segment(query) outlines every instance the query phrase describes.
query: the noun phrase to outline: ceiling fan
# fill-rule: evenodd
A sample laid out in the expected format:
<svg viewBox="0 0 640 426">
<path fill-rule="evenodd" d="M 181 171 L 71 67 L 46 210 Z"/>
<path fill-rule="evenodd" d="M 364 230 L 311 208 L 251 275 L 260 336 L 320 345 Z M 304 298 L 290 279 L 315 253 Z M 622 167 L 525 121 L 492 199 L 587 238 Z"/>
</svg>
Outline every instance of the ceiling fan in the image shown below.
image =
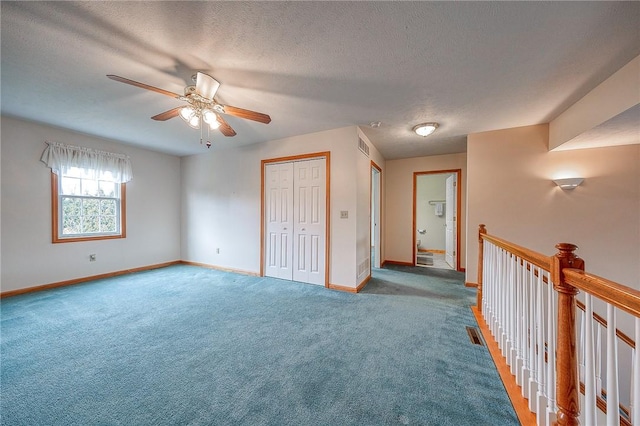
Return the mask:
<svg viewBox="0 0 640 426">
<path fill-rule="evenodd" d="M 220 104 L 216 101 L 215 96 L 220 86 L 219 82 L 212 77 L 202 72 L 198 72 L 191 78 L 195 84 L 186 86 L 182 95 L 122 77 L 115 75 L 106 75 L 112 80 L 135 86 L 171 97 L 187 103 L 156 115 L 150 118 L 159 121 L 164 121 L 179 116 L 192 128 L 201 129 L 201 144 L 202 142 L 202 121 L 212 130 L 219 129 L 223 135 L 230 137 L 235 136 L 236 132 L 226 121 L 221 114 L 226 114 L 267 124 L 272 120 L 269 115 L 232 106 Z M 210 148 L 211 142 L 207 141 L 206 145 Z"/>
</svg>

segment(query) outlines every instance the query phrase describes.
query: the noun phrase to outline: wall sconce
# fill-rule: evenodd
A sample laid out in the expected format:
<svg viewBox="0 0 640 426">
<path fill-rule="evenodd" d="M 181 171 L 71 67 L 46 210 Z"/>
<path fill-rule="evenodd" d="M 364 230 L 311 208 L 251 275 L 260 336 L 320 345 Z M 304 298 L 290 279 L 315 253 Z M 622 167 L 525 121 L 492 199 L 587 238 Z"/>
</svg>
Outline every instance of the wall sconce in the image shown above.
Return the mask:
<svg viewBox="0 0 640 426">
<path fill-rule="evenodd" d="M 566 178 L 564 179 L 557 179 L 553 180 L 554 183 L 562 189 L 565 190 L 572 190 L 574 189 L 581 184 L 584 180 L 584 178 Z"/>
</svg>

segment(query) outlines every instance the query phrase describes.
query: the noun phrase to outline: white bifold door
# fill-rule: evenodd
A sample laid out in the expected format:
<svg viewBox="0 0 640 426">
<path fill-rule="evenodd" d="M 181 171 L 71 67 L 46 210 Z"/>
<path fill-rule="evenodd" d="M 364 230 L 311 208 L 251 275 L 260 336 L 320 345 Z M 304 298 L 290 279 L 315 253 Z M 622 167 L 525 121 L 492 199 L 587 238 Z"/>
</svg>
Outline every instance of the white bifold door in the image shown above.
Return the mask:
<svg viewBox="0 0 640 426">
<path fill-rule="evenodd" d="M 269 164 L 265 166 L 265 263 L 265 275 L 273 277 L 321 285 L 325 285 L 326 203 L 326 159 L 321 158 L 308 160 Z"/>
</svg>

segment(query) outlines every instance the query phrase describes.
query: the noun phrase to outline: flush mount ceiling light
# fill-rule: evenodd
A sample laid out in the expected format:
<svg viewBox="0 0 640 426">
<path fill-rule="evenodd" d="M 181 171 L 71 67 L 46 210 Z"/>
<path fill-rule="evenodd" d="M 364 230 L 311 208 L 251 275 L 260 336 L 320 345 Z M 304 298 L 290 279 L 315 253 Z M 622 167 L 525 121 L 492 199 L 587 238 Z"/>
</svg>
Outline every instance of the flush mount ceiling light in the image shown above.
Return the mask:
<svg viewBox="0 0 640 426">
<path fill-rule="evenodd" d="M 584 178 L 566 178 L 564 179 L 557 179 L 553 180 L 554 183 L 562 189 L 565 190 L 572 190 L 574 189 L 581 184 L 584 180 Z"/>
<path fill-rule="evenodd" d="M 439 127 L 438 123 L 432 122 L 428 123 L 424 123 L 417 125 L 413 127 L 413 131 L 417 134 L 421 136 L 425 137 L 431 134 Z"/>
</svg>

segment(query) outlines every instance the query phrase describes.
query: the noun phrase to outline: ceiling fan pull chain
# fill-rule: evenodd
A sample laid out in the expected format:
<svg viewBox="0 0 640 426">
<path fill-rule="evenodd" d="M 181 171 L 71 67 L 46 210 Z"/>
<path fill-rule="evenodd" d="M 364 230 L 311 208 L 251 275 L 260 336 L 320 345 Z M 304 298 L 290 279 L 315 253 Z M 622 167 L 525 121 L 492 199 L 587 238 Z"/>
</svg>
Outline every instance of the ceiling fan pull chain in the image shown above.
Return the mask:
<svg viewBox="0 0 640 426">
<path fill-rule="evenodd" d="M 207 130 L 207 140 L 206 144 L 207 148 L 209 148 L 211 147 L 210 136 L 210 128 L 208 125 Z"/>
</svg>

